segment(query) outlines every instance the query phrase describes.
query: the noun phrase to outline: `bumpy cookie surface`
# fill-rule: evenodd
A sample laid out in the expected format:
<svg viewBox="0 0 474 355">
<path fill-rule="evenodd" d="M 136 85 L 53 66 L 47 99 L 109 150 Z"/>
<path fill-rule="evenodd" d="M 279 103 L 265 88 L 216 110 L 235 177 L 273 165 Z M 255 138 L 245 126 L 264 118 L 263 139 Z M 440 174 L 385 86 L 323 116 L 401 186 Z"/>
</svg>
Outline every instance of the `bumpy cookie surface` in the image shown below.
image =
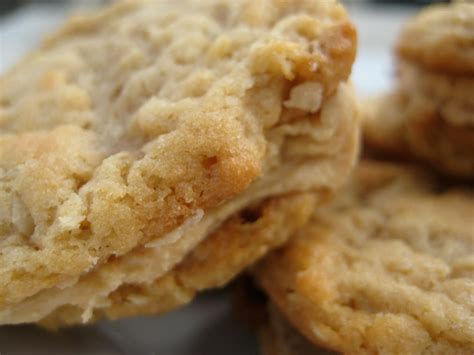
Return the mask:
<svg viewBox="0 0 474 355">
<path fill-rule="evenodd" d="M 422 11 L 411 21 L 406 25 L 398 41 L 397 50 L 400 55 L 421 65 L 436 70 L 457 74 L 474 75 L 474 3 L 467 2 L 447 5 L 437 5 L 429 7 Z"/>
<path fill-rule="evenodd" d="M 109 294 L 124 284 L 147 284 L 164 275 L 224 220 L 246 206 L 273 195 L 312 188 L 331 189 L 343 180 L 353 162 L 356 145 L 347 143 L 356 131 L 354 99 L 347 86 L 340 84 L 348 77 L 355 54 L 355 31 L 343 8 L 334 1 L 143 1 L 124 1 L 99 13 L 73 19 L 45 41 L 40 49 L 26 58 L 0 79 L 0 323 L 38 321 L 78 296 L 83 322 L 91 318 L 95 307 L 107 305 Z M 87 280 L 90 275 L 99 275 L 93 288 L 83 287 L 81 298 L 73 286 Z M 154 260 L 157 264 L 151 277 L 147 272 L 147 260 Z"/>
<path fill-rule="evenodd" d="M 342 352 L 356 354 L 384 353 L 389 354 L 471 354 L 474 348 L 474 304 L 472 298 L 474 287 L 474 194 L 473 190 L 444 190 L 430 176 L 405 166 L 366 162 L 359 167 L 350 185 L 329 208 L 316 211 L 312 221 L 280 251 L 273 253 L 257 266 L 255 273 L 260 284 L 280 310 L 306 337 L 315 343 Z"/>
</svg>

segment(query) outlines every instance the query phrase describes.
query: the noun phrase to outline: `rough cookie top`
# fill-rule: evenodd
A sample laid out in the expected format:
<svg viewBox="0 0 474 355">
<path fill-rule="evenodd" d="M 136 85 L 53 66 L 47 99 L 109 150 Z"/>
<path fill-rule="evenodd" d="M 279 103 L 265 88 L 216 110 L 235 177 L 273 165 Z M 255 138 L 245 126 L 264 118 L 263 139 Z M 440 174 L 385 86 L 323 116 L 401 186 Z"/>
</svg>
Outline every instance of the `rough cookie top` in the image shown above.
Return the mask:
<svg viewBox="0 0 474 355">
<path fill-rule="evenodd" d="M 278 307 L 301 332 L 315 343 L 344 353 L 361 354 L 383 353 L 418 354 L 471 354 L 474 347 L 474 306 L 472 299 L 474 288 L 473 260 L 474 252 L 474 192 L 469 190 L 446 190 L 428 176 L 409 167 L 378 163 L 362 163 L 348 189 L 327 209 L 320 209 L 315 213 L 313 222 L 290 241 L 289 245 L 265 259 L 256 270 L 257 279 Z"/>
<path fill-rule="evenodd" d="M 404 28 L 398 41 L 397 48 L 399 55 L 434 70 L 444 71 L 456 74 L 474 74 L 474 4 L 467 2 L 442 5 L 436 5 L 428 7 L 415 16 Z"/>
<path fill-rule="evenodd" d="M 355 54 L 355 31 L 342 6 L 333 1 L 260 0 L 256 1 L 143 1 L 123 1 L 98 13 L 73 19 L 45 41 L 43 45 L 0 79 L 0 308 L 18 302 L 46 288 L 69 286 L 81 275 L 111 258 L 125 254 L 135 247 L 167 233 L 195 214 L 212 208 L 244 191 L 267 167 L 267 140 L 265 132 L 282 120 L 290 123 L 297 118 L 316 117 L 322 102 L 336 91 L 339 83 L 348 77 Z"/>
</svg>

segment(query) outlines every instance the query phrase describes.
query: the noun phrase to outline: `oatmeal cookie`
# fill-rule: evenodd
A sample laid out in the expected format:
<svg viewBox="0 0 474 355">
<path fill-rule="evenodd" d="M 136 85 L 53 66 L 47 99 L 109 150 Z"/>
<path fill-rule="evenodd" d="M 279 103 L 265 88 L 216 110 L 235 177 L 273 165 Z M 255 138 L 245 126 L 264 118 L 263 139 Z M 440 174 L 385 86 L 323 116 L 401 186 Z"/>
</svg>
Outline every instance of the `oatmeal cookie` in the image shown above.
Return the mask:
<svg viewBox="0 0 474 355">
<path fill-rule="evenodd" d="M 209 0 L 153 1 L 124 1 L 98 12 L 73 19 L 45 40 L 41 47 L 0 78 L 0 324 L 42 321 L 65 309 L 73 309 L 77 322 L 87 322 L 122 298 L 122 289 L 149 288 L 173 271 L 195 247 L 227 225 L 239 212 L 275 197 L 312 190 L 319 191 L 321 199 L 339 186 L 350 171 L 356 156 L 357 106 L 348 79 L 356 50 L 356 32 L 343 7 L 335 1 L 279 1 L 275 0 L 239 1 Z M 234 274 L 244 265 L 236 262 Z"/>
<path fill-rule="evenodd" d="M 412 19 L 404 28 L 397 44 L 397 51 L 399 55 L 433 70 L 446 72 L 458 75 L 474 75 L 474 4 L 469 2 L 450 4 L 441 4 L 428 7 Z"/>
<path fill-rule="evenodd" d="M 412 167 L 385 163 L 363 162 L 349 185 L 329 207 L 316 210 L 310 222 L 282 249 L 273 253 L 258 264 L 254 271 L 259 284 L 290 323 L 314 344 L 345 353 L 358 354 L 472 354 L 474 347 L 474 304 L 472 300 L 474 287 L 474 191 L 463 188 L 446 189 L 433 177 Z"/>
<path fill-rule="evenodd" d="M 367 144 L 375 149 L 405 158 L 414 158 L 428 163 L 442 173 L 458 179 L 473 180 L 474 173 L 474 65 L 474 4 L 461 3 L 428 7 L 406 25 L 400 36 L 397 54 L 397 87 L 389 94 L 369 101 L 362 105 L 365 125 L 364 132 Z"/>
</svg>

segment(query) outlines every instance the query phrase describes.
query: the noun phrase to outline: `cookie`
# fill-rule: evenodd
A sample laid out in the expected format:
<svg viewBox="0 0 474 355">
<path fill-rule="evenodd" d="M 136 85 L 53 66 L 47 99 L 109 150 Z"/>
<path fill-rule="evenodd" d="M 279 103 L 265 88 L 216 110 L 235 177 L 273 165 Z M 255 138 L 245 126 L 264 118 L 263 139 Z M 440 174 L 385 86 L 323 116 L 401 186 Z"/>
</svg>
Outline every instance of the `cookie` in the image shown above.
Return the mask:
<svg viewBox="0 0 474 355">
<path fill-rule="evenodd" d="M 451 121 L 429 97 L 420 95 L 412 96 L 398 91 L 365 101 L 363 105 L 364 139 L 368 147 L 375 152 L 406 160 L 416 159 L 427 163 L 444 175 L 460 179 L 471 180 L 474 176 L 474 126 L 461 126 Z M 460 122 L 463 116 L 459 114 L 450 116 Z M 468 111 L 465 117 L 470 119 L 474 111 Z"/>
<path fill-rule="evenodd" d="M 275 197 L 312 190 L 320 191 L 321 199 L 339 186 L 352 168 L 357 150 L 357 106 L 350 86 L 346 82 L 355 56 L 356 32 L 343 7 L 335 1 L 283 1 L 269 0 L 228 2 L 222 0 L 144 1 L 124 1 L 97 13 L 71 19 L 64 27 L 47 38 L 41 47 L 0 78 L 0 324 L 38 322 L 65 309 L 73 309 L 77 320 L 85 323 L 113 303 L 122 288 L 150 287 L 175 269 L 194 248 L 241 211 Z"/>
<path fill-rule="evenodd" d="M 269 255 L 253 270 L 259 284 L 290 323 L 313 343 L 342 353 L 361 354 L 383 353 L 392 354 L 471 354 L 474 347 L 474 306 L 472 299 L 474 288 L 474 191 L 463 188 L 445 188 L 432 176 L 408 166 L 364 161 L 358 169 L 347 189 L 339 194 L 335 201 L 325 209 L 316 210 L 309 224 L 296 234 L 284 248 Z"/>
<path fill-rule="evenodd" d="M 471 58 L 474 54 L 474 4 L 455 4 L 428 7 L 406 25 L 400 36 L 397 54 L 398 67 L 396 88 L 390 93 L 362 104 L 364 120 L 364 136 L 368 145 L 376 151 L 380 151 L 406 159 L 414 158 L 428 163 L 442 173 L 454 178 L 470 180 L 474 178 L 474 89 L 474 77 L 468 64 L 474 62 Z"/>
<path fill-rule="evenodd" d="M 411 20 L 404 28 L 397 44 L 397 51 L 399 55 L 422 66 L 438 71 L 448 72 L 457 75 L 461 74 L 474 75 L 474 4 L 468 2 L 460 3 L 437 5 L 427 7 Z"/>
</svg>

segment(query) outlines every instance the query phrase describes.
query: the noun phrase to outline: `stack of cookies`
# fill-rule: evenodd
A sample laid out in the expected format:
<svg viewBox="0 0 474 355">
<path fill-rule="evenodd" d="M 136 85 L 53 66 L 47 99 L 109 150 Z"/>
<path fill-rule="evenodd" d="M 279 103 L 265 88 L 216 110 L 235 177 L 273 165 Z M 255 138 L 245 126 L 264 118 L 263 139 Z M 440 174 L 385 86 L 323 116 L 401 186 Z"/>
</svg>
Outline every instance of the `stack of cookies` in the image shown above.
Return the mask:
<svg viewBox="0 0 474 355">
<path fill-rule="evenodd" d="M 411 156 L 428 163 L 445 174 L 462 179 L 474 179 L 474 4 L 468 2 L 433 6 L 423 11 L 404 27 L 396 48 L 398 58 L 398 88 L 392 93 L 376 100 L 365 124 L 366 139 L 369 145 L 397 156 Z"/>
<path fill-rule="evenodd" d="M 355 162 L 359 145 L 356 99 L 348 80 L 356 51 L 356 32 L 343 7 L 334 0 L 281 1 L 271 0 L 245 1 L 206 0 L 160 1 L 123 1 L 97 13 L 71 19 L 65 26 L 47 38 L 39 49 L 27 57 L 0 79 L 0 324 L 38 322 L 50 327 L 91 322 L 101 317 L 115 318 L 138 314 L 158 314 L 188 303 L 198 291 L 224 285 L 243 269 L 283 242 L 308 220 L 311 211 L 343 184 Z"/>
<path fill-rule="evenodd" d="M 343 7 L 335 0 L 258 0 L 252 1 L 200 0 L 124 1 L 98 13 L 74 19 L 44 41 L 43 45 L 0 79 L 0 324 L 37 323 L 50 328 L 143 314 L 160 314 L 186 304 L 200 291 L 223 286 L 247 269 L 253 286 L 243 285 L 237 303 L 249 311 L 266 355 L 302 355 L 336 351 L 351 354 L 470 354 L 474 352 L 474 190 L 465 186 L 456 186 L 421 166 L 365 159 L 354 169 L 359 149 L 358 105 L 348 80 L 356 51 L 356 32 Z M 421 158 L 452 177 L 474 178 L 473 60 L 474 42 L 474 5 L 460 4 L 430 8 L 418 16 L 404 29 L 398 46 L 399 84 L 395 93 L 364 106 L 365 137 L 374 150 Z"/>
</svg>

